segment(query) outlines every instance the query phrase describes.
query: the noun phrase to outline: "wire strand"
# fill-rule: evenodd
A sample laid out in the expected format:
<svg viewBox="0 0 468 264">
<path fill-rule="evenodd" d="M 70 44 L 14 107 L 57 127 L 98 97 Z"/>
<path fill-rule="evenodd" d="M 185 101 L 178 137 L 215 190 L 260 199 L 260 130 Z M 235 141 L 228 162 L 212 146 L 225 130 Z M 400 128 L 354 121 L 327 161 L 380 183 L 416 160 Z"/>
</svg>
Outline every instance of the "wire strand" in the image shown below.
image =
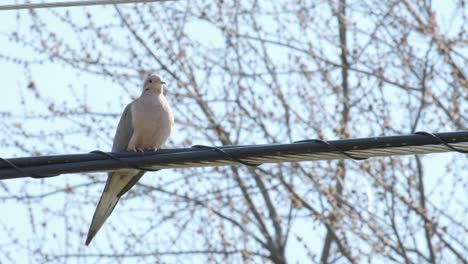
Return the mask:
<svg viewBox="0 0 468 264">
<path fill-rule="evenodd" d="M 18 4 L 4 5 L 0 5 L 0 11 L 11 10 L 32 9 L 47 8 L 70 7 L 88 6 L 95 5 L 119 4 L 137 3 L 160 2 L 177 1 L 175 0 L 90 0 L 86 1 L 73 1 L 61 2 L 39 3 L 32 3 Z"/>
<path fill-rule="evenodd" d="M 296 141 L 293 143 L 302 143 L 311 142 L 323 144 L 329 147 L 332 151 L 336 151 L 341 153 L 344 156 L 351 159 L 356 160 L 364 160 L 368 158 L 366 157 L 358 157 L 353 155 L 330 143 L 329 142 L 317 139 L 309 139 L 307 140 Z"/>
<path fill-rule="evenodd" d="M 441 139 L 441 138 L 437 136 L 432 133 L 424 131 L 420 131 L 413 133 L 419 135 L 424 135 L 430 137 L 434 139 L 439 143 L 444 145 L 452 150 L 456 152 L 463 153 L 468 153 L 468 151 L 457 148 L 452 146 L 445 141 Z"/>
<path fill-rule="evenodd" d="M 191 148 L 204 149 L 213 150 L 219 153 L 223 154 L 223 156 L 230 160 L 247 166 L 254 167 L 261 165 L 262 164 L 255 164 L 243 161 L 239 159 L 228 153 L 222 149 L 216 147 L 201 145 L 195 145 Z"/>
</svg>

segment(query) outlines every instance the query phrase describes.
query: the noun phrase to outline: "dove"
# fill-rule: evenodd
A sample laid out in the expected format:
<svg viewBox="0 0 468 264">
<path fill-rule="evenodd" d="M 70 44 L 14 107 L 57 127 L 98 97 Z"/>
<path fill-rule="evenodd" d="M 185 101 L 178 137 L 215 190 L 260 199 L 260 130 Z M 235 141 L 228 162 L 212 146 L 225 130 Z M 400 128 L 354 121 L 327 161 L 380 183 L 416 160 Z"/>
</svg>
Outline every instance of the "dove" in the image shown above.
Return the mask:
<svg viewBox="0 0 468 264">
<path fill-rule="evenodd" d="M 165 82 L 161 81 L 161 77 L 156 74 L 152 74 L 144 81 L 143 91 L 139 97 L 126 106 L 118 125 L 113 142 L 112 152 L 125 151 L 133 151 L 156 150 L 160 148 L 168 138 L 174 123 L 174 117 L 164 95 Z M 112 212 L 122 195 L 126 193 L 143 175 L 145 171 L 134 169 L 127 169 L 108 173 L 108 178 L 101 197 L 94 214 L 85 244 L 89 245 L 92 240 Z"/>
</svg>

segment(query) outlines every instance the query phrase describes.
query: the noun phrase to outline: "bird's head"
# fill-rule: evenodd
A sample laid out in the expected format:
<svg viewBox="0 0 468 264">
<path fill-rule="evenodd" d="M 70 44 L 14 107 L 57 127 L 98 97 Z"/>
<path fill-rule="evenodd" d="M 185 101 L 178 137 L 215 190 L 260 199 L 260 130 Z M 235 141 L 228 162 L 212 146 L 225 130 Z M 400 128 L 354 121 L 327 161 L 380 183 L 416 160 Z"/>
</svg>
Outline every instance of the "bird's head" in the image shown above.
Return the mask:
<svg viewBox="0 0 468 264">
<path fill-rule="evenodd" d="M 161 78 L 159 75 L 155 74 L 150 74 L 146 79 L 144 85 L 144 91 L 142 92 L 152 91 L 150 92 L 155 92 L 162 95 L 165 82 L 161 80 Z"/>
</svg>

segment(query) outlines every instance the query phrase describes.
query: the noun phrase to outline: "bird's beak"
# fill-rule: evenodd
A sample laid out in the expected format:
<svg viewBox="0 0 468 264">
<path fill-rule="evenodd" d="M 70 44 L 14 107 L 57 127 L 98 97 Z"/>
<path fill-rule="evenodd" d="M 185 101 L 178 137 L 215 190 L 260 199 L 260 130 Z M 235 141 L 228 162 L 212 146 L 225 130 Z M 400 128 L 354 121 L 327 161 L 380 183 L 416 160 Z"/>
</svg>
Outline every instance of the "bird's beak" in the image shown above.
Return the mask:
<svg viewBox="0 0 468 264">
<path fill-rule="evenodd" d="M 159 82 L 162 84 L 166 84 L 166 82 L 162 81 Z"/>
</svg>

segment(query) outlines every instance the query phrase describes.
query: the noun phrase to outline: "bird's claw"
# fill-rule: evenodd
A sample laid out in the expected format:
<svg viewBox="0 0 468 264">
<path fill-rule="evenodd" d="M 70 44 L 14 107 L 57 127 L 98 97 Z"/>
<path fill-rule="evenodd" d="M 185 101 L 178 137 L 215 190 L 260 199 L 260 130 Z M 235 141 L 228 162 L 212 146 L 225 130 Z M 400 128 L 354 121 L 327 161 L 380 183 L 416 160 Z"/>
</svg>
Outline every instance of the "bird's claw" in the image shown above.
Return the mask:
<svg viewBox="0 0 468 264">
<path fill-rule="evenodd" d="M 148 148 L 144 150 L 147 151 L 153 151 L 153 152 L 158 150 L 156 149 L 158 148 Z"/>
<path fill-rule="evenodd" d="M 158 149 L 156 148 L 141 148 L 137 147 L 139 148 L 134 148 L 133 151 L 136 152 L 140 152 L 151 151 L 155 151 Z"/>
</svg>

